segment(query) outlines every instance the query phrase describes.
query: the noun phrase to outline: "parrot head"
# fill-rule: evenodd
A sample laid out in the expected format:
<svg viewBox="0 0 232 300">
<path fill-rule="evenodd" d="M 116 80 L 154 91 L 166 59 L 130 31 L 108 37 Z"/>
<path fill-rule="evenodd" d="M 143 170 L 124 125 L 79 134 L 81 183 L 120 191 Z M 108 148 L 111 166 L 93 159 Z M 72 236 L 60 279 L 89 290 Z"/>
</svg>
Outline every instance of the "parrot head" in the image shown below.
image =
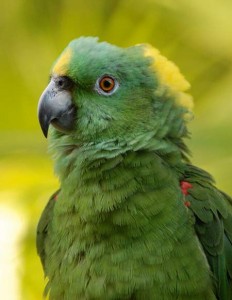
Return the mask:
<svg viewBox="0 0 232 300">
<path fill-rule="evenodd" d="M 40 98 L 38 109 L 38 116 L 43 133 L 47 137 L 49 128 L 49 134 L 56 138 L 68 137 L 74 143 L 96 143 L 113 139 L 126 141 L 135 139 L 137 136 L 149 134 L 158 138 L 177 138 L 186 135 L 186 121 L 191 111 L 192 102 L 191 97 L 184 92 L 190 87 L 188 83 L 181 74 L 178 68 L 159 53 L 159 51 L 146 44 L 142 44 L 127 48 L 121 48 L 105 42 L 98 42 L 98 38 L 82 37 L 72 41 L 58 58 L 51 69 L 50 82 Z"/>
</svg>

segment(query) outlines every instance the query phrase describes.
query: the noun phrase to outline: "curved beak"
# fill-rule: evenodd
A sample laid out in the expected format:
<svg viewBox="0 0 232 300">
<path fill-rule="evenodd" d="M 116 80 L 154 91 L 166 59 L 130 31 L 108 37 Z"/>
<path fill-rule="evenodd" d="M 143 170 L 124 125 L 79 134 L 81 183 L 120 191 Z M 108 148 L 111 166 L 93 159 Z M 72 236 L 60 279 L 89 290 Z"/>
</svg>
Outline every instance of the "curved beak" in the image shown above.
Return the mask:
<svg viewBox="0 0 232 300">
<path fill-rule="evenodd" d="M 45 137 L 47 137 L 49 127 L 50 123 L 58 130 L 62 132 L 67 133 L 71 131 L 74 127 L 76 111 L 75 107 L 72 102 L 72 96 L 70 91 L 66 90 L 61 90 L 56 87 L 54 80 L 51 80 L 49 84 L 42 94 L 39 101 L 38 108 L 38 116 L 41 128 Z"/>
</svg>

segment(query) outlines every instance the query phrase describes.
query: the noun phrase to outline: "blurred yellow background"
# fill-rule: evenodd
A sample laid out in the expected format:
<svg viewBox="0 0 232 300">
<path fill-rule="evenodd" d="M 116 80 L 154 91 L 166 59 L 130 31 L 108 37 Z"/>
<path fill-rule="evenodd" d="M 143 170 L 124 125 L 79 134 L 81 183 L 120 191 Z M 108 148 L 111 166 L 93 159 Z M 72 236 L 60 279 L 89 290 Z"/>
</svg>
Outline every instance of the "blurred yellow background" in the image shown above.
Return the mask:
<svg viewBox="0 0 232 300">
<path fill-rule="evenodd" d="M 166 56 L 177 64 L 192 86 L 191 92 L 195 100 L 195 119 L 190 125 L 192 140 L 187 142 L 193 153 L 193 162 L 213 174 L 219 187 L 232 195 L 232 0 L 214 0 L 132 0 L 19 0 L 1 2 L 0 33 L 0 68 L 1 72 L 0 89 L 1 108 L 0 113 L 0 272 L 1 281 L 0 288 L 1 300 L 25 300 L 42 299 L 44 280 L 41 265 L 35 249 L 35 231 L 40 214 L 50 194 L 58 188 L 58 182 L 53 173 L 52 163 L 46 151 L 46 141 L 41 132 L 37 119 L 37 101 L 47 83 L 49 71 L 52 63 L 70 40 L 83 35 L 99 36 L 100 40 L 105 40 L 123 47 L 139 43 L 148 42 L 155 46 Z"/>
</svg>

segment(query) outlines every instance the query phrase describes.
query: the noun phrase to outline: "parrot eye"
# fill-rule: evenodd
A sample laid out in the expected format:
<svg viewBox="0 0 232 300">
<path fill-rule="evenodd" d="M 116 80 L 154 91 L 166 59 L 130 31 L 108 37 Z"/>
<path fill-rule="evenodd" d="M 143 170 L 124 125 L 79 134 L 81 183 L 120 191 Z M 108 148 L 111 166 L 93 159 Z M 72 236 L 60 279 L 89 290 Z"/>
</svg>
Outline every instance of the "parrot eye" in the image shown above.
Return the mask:
<svg viewBox="0 0 232 300">
<path fill-rule="evenodd" d="M 98 79 L 96 85 L 96 90 L 101 94 L 106 95 L 110 95 L 115 92 L 119 85 L 117 81 L 113 77 L 106 75 L 104 75 L 104 76 Z"/>
</svg>

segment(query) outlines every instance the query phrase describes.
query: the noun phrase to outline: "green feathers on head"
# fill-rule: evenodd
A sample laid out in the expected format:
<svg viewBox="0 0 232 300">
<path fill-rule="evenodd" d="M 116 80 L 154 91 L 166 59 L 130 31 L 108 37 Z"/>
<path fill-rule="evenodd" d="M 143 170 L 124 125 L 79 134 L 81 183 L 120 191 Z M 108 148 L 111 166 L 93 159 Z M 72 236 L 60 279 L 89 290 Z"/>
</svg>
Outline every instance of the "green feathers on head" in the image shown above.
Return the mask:
<svg viewBox="0 0 232 300">
<path fill-rule="evenodd" d="M 74 130 L 71 135 L 74 142 L 85 143 L 98 142 L 115 139 L 127 141 L 132 140 L 140 135 L 149 134 L 160 139 L 169 136 L 173 138 L 179 138 L 186 135 L 186 117 L 191 113 L 192 103 L 191 97 L 183 92 L 190 86 L 180 73 L 177 67 L 159 54 L 157 50 L 148 45 L 139 45 L 123 49 L 104 42 L 99 43 L 97 38 L 82 38 L 71 42 L 58 59 L 52 70 L 52 74 L 56 76 L 67 76 L 72 79 L 75 84 L 73 92 L 73 100 L 77 108 L 77 116 Z M 103 76 L 108 76 L 114 79 L 117 86 L 113 93 L 104 93 L 98 88 L 99 81 Z"/>
</svg>

